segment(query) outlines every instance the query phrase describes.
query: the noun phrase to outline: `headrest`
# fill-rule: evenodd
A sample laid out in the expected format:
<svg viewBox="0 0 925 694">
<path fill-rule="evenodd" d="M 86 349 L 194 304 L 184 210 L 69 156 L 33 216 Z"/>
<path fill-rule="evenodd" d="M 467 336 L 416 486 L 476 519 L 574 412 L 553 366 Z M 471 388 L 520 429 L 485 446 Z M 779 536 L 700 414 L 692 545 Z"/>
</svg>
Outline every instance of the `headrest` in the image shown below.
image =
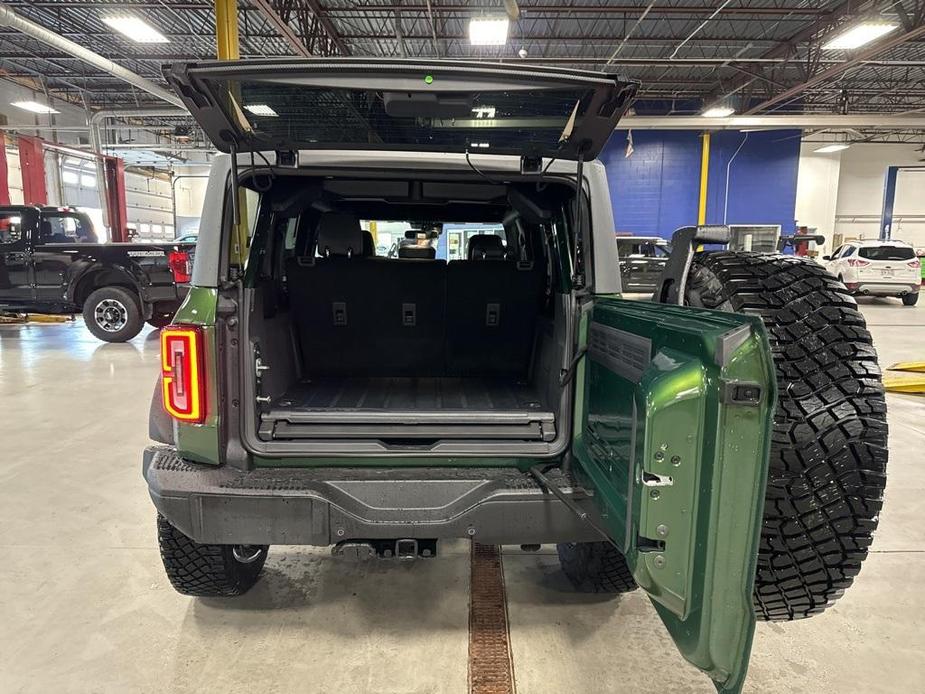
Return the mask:
<svg viewBox="0 0 925 694">
<path fill-rule="evenodd" d="M 371 232 L 363 230 L 362 235 L 362 246 L 363 244 L 362 253 L 363 257 L 372 257 L 376 255 L 375 247 L 375 243 Z"/>
<path fill-rule="evenodd" d="M 318 223 L 317 246 L 319 254 L 324 257 L 360 257 L 363 252 L 363 243 L 362 230 L 357 217 L 349 213 L 331 212 L 322 213 Z"/>
<path fill-rule="evenodd" d="M 436 249 L 431 246 L 426 246 L 410 245 L 401 245 L 398 250 L 398 258 L 423 259 L 435 259 L 436 255 Z"/>
<path fill-rule="evenodd" d="M 481 234 L 473 236 L 469 239 L 468 248 L 468 260 L 475 260 L 486 259 L 491 260 L 506 259 L 506 252 L 501 239 L 499 236 L 487 234 Z"/>
</svg>

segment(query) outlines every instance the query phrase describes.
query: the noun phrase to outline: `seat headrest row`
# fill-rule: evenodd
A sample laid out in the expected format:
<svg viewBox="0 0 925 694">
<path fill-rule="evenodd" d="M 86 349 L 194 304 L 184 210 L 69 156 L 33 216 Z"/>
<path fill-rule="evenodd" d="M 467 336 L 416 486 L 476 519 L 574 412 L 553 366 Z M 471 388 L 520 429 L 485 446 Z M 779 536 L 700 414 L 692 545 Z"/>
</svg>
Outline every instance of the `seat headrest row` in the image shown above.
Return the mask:
<svg viewBox="0 0 925 694">
<path fill-rule="evenodd" d="M 324 257 L 350 257 L 364 255 L 364 236 L 358 218 L 352 214 L 336 212 L 327 212 L 321 216 L 318 223 L 317 246 L 319 254 Z"/>
<path fill-rule="evenodd" d="M 401 245 L 398 250 L 398 257 L 401 259 L 436 259 L 436 249 L 431 246 L 421 246 L 409 244 L 410 245 Z"/>
<path fill-rule="evenodd" d="M 487 234 L 479 234 L 471 237 L 468 244 L 468 252 L 467 256 L 469 260 L 502 260 L 506 259 L 506 252 L 501 239 L 499 236 Z"/>
</svg>

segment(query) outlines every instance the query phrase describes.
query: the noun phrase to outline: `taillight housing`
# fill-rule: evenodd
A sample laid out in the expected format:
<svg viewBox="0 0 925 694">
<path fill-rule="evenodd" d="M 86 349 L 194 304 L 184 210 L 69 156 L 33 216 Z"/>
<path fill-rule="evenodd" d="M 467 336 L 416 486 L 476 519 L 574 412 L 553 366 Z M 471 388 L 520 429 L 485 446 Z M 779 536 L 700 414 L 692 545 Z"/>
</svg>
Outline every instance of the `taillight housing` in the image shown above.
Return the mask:
<svg viewBox="0 0 925 694">
<path fill-rule="evenodd" d="M 920 261 L 917 257 L 907 263 L 908 267 L 915 269 L 920 269 L 921 265 Z"/>
<path fill-rule="evenodd" d="M 169 251 L 167 257 L 168 261 L 168 265 L 173 274 L 175 282 L 180 283 L 188 283 L 191 279 L 192 268 L 189 253 L 185 251 Z"/>
<path fill-rule="evenodd" d="M 866 260 L 854 258 L 847 259 L 847 264 L 852 267 L 864 267 L 870 265 L 870 262 Z"/>
<path fill-rule="evenodd" d="M 203 333 L 201 327 L 180 325 L 171 325 L 160 329 L 163 401 L 164 407 L 168 414 L 180 422 L 199 424 L 205 420 L 206 412 L 206 397 L 203 355 Z"/>
</svg>

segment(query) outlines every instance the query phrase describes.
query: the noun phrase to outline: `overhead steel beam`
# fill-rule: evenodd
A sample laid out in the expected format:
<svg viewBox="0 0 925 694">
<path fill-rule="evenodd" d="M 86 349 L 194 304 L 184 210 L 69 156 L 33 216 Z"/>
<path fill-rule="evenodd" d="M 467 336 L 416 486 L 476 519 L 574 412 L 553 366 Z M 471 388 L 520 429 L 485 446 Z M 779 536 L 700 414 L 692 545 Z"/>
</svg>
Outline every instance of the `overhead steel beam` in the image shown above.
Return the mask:
<svg viewBox="0 0 925 694">
<path fill-rule="evenodd" d="M 784 62 L 789 62 L 797 52 L 797 46 L 808 41 L 825 30 L 829 29 L 851 12 L 865 11 L 874 4 L 873 0 L 859 4 L 853 0 L 845 0 L 831 8 L 829 12 L 791 36 L 787 41 L 780 43 L 761 54 L 761 59 L 775 59 L 782 58 Z M 723 83 L 719 82 L 713 92 L 714 100 L 730 96 L 753 83 L 757 78 L 740 77 Z"/>
<path fill-rule="evenodd" d="M 524 14 L 541 12 L 553 14 L 586 13 L 635 15 L 644 9 L 637 5 L 564 5 L 532 5 L 521 8 Z M 728 14 L 766 16 L 816 16 L 828 14 L 829 9 L 806 7 L 801 8 L 787 7 L 735 7 L 728 10 Z M 326 14 L 357 14 L 382 11 L 390 12 L 394 9 L 394 5 L 363 5 L 357 4 L 352 7 L 326 8 Z M 710 14 L 716 8 L 704 4 L 697 6 L 668 6 L 657 9 L 657 14 Z M 60 0 L 10 0 L 7 4 L 14 7 L 35 7 L 59 10 L 63 8 Z M 212 3 L 207 0 L 173 3 L 169 4 L 171 8 L 179 10 L 212 10 Z M 434 5 L 434 11 L 441 13 L 471 13 L 474 7 L 465 4 L 445 5 Z M 68 0 L 66 8 L 98 9 L 100 5 L 98 0 Z M 164 3 L 152 2 L 131 2 L 131 7 L 135 9 L 163 10 Z M 404 5 L 402 9 L 415 10 L 427 9 L 425 4 Z"/>
<path fill-rule="evenodd" d="M 251 4 L 260 10 L 263 15 L 278 32 L 296 54 L 303 57 L 313 57 L 312 52 L 306 47 L 304 43 L 297 34 L 279 14 L 268 0 L 250 0 Z"/>
<path fill-rule="evenodd" d="M 644 11 L 645 5 L 621 5 L 604 3 L 599 5 L 573 5 L 564 3 L 560 5 L 526 5 L 520 8 L 521 14 L 526 17 L 537 14 L 618 14 L 633 17 Z M 831 10 L 808 7 L 801 8 L 787 7 L 732 7 L 723 11 L 728 14 L 754 16 L 824 16 Z M 656 5 L 651 14 L 672 15 L 710 15 L 716 11 L 716 5 L 704 4 L 696 6 L 678 6 Z M 355 4 L 349 7 L 331 7 L 324 10 L 327 15 L 367 14 L 373 12 L 392 12 L 396 8 L 395 4 Z M 432 4 L 434 13 L 445 14 L 465 13 L 470 14 L 475 10 L 484 9 L 467 4 Z M 408 11 L 422 11 L 428 8 L 424 4 L 408 4 L 399 8 Z"/>
<path fill-rule="evenodd" d="M 341 55 L 347 56 L 351 55 L 351 51 L 341 38 L 338 32 L 320 4 L 319 0 L 302 0 L 311 10 L 326 33 L 328 38 L 338 49 Z"/>
<path fill-rule="evenodd" d="M 60 36 L 56 33 L 19 15 L 4 5 L 0 5 L 0 26 L 7 26 L 35 39 L 79 58 L 83 61 L 169 103 L 182 107 L 183 103 L 178 97 L 159 85 L 76 43 Z"/>
<path fill-rule="evenodd" d="M 848 60 L 817 73 L 804 82 L 794 86 L 747 110 L 744 115 L 752 115 L 796 96 L 815 86 L 832 79 L 854 66 L 860 64 L 904 43 L 914 40 L 925 35 L 925 24 L 917 28 L 897 36 L 880 41 L 869 48 L 858 53 L 852 58 Z"/>
<path fill-rule="evenodd" d="M 919 115 L 897 116 L 878 114 L 831 115 L 825 114 L 818 115 L 812 114 L 739 116 L 721 118 L 711 118 L 700 116 L 630 116 L 622 118 L 618 125 L 618 129 L 669 130 L 698 130 L 797 129 L 821 129 L 874 128 L 878 130 L 892 130 L 925 129 L 925 113 Z"/>
</svg>

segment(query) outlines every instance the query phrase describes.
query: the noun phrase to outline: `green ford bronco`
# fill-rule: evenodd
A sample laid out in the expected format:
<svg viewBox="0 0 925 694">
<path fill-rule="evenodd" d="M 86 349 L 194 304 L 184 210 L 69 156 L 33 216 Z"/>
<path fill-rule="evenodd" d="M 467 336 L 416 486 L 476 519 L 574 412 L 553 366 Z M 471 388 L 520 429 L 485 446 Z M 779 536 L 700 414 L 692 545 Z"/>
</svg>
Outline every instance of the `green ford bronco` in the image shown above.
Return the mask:
<svg viewBox="0 0 925 694">
<path fill-rule="evenodd" d="M 193 63 L 167 66 L 164 73 L 218 149 L 206 197 L 190 294 L 170 326 L 162 330 L 162 379 L 155 393 L 143 470 L 157 512 L 160 549 L 168 577 L 179 592 L 199 596 L 239 596 L 257 581 L 271 544 L 333 546 L 333 553 L 356 558 L 434 556 L 440 539 L 461 538 L 496 544 L 557 543 L 563 571 L 578 590 L 616 593 L 644 589 L 685 658 L 710 676 L 720 691 L 737 692 L 743 684 L 756 620 L 791 620 L 822 612 L 850 585 L 866 556 L 881 506 L 887 451 L 885 400 L 872 341 L 853 299 L 824 268 L 798 257 L 693 249 L 729 240 L 724 226 L 681 229 L 653 302 L 622 300 L 612 211 L 604 167 L 595 160 L 637 91 L 634 83 L 600 73 L 481 63 L 324 59 Z M 385 228 L 431 231 L 401 235 L 397 259 L 383 257 Z"/>
</svg>

